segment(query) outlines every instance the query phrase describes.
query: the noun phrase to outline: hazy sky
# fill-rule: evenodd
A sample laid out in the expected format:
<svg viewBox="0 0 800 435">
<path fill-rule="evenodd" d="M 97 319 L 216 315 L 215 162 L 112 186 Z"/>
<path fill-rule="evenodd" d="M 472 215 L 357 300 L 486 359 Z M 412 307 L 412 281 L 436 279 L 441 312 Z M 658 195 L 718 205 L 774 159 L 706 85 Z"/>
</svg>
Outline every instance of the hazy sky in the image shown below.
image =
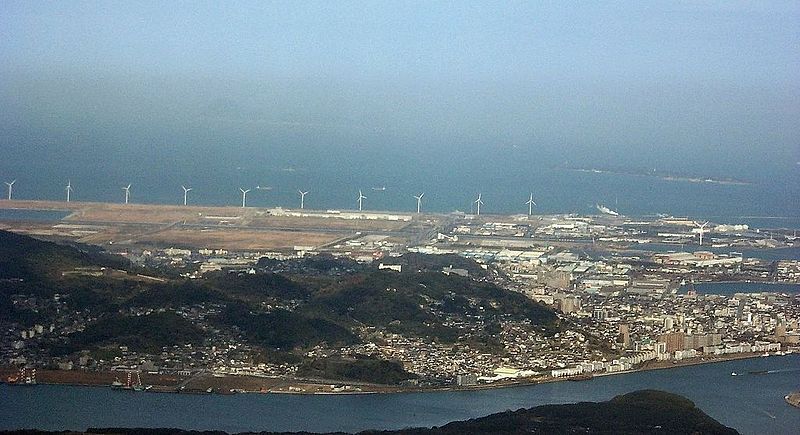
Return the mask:
<svg viewBox="0 0 800 435">
<path fill-rule="evenodd" d="M 689 1 L 685 2 L 509 2 L 300 2 L 147 2 L 7 1 L 0 2 L 0 145 L 8 163 L 33 158 L 47 159 L 53 149 L 101 152 L 117 160 L 169 151 L 180 152 L 221 148 L 224 155 L 253 151 L 266 152 L 286 161 L 329 157 L 332 150 L 348 153 L 446 156 L 456 150 L 476 157 L 504 149 L 522 150 L 530 160 L 615 163 L 709 166 L 717 172 L 754 164 L 795 164 L 800 158 L 800 2 Z"/>
</svg>

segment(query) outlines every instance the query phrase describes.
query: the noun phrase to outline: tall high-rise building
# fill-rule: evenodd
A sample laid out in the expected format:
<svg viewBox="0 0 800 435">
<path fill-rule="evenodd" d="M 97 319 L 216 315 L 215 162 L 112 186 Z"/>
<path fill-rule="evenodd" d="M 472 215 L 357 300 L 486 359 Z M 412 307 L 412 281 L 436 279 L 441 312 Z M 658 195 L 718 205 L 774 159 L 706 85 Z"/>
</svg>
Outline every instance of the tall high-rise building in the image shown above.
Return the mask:
<svg viewBox="0 0 800 435">
<path fill-rule="evenodd" d="M 684 349 L 684 338 L 685 334 L 682 332 L 672 332 L 659 335 L 656 342 L 666 343 L 666 353 L 672 353 L 676 351 Z"/>
</svg>

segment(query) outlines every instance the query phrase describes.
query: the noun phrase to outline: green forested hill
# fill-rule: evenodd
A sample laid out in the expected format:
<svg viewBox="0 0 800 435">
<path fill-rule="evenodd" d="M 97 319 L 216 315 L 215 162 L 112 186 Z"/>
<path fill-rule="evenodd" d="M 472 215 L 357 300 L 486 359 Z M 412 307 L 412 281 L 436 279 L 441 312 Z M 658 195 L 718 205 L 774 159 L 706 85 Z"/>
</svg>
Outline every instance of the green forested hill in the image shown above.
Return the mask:
<svg viewBox="0 0 800 435">
<path fill-rule="evenodd" d="M 131 350 L 139 352 L 160 353 L 162 347 L 175 345 L 192 344 L 200 344 L 206 336 L 206 333 L 188 321 L 172 312 L 160 312 L 140 316 L 118 315 L 107 316 L 90 325 L 83 331 L 74 334 L 65 350 L 70 351 L 78 351 L 84 349 L 90 349 L 112 344 L 128 346 Z"/>
<path fill-rule="evenodd" d="M 118 256 L 100 253 L 93 249 L 81 250 L 75 247 L 40 240 L 11 232 L 0 230 L 0 279 L 15 279 L 38 280 L 60 276 L 61 272 L 79 267 L 96 266 L 101 267 L 124 268 L 129 265 L 128 261 Z"/>
<path fill-rule="evenodd" d="M 47 242 L 7 232 L 0 232 L 0 321 L 29 327 L 35 324 L 53 324 L 59 314 L 75 312 L 77 322 L 87 322 L 85 330 L 60 337 L 52 352 L 57 354 L 112 345 L 125 345 L 134 351 L 158 353 L 161 347 L 187 343 L 202 343 L 207 337 L 205 330 L 223 329 L 260 352 L 280 358 L 302 357 L 316 345 L 335 349 L 366 340 L 380 340 L 383 332 L 449 344 L 468 339 L 470 347 L 496 348 L 496 337 L 502 320 L 528 322 L 532 328 L 547 333 L 558 329 L 556 313 L 520 294 L 501 288 L 485 279 L 442 274 L 441 268 L 451 264 L 478 273 L 484 270 L 472 260 L 414 254 L 399 259 L 407 266 L 402 273 L 380 270 L 375 265 L 354 265 L 352 261 L 325 256 L 282 264 L 269 261 L 259 273 L 216 272 L 199 279 L 140 279 L 132 274 L 61 274 L 76 268 L 119 268 L 127 266 L 123 258 L 99 252 Z M 394 381 L 408 379 L 408 374 L 391 363 L 378 361 L 318 360 L 304 366 L 309 373 L 331 374 L 340 378 L 369 377 L 372 368 L 387 375 L 379 378 Z M 188 310 L 207 314 L 201 322 L 176 313 Z M 157 313 L 136 317 L 129 313 Z"/>
<path fill-rule="evenodd" d="M 618 396 L 607 402 L 586 402 L 564 405 L 547 405 L 495 414 L 480 418 L 450 423 L 439 428 L 406 430 L 384 433 L 396 433 L 436 435 L 477 434 L 574 434 L 578 433 L 631 435 L 642 434 L 707 434 L 732 435 L 738 432 L 721 424 L 696 407 L 693 402 L 679 395 L 653 390 L 642 390 Z"/>
</svg>

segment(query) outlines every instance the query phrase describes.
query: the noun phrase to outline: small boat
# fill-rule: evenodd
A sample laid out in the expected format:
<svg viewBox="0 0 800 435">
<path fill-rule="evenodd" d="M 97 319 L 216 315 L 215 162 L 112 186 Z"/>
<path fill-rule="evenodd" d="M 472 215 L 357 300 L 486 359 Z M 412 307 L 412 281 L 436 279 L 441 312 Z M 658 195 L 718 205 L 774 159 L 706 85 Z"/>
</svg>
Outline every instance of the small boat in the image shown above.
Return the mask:
<svg viewBox="0 0 800 435">
<path fill-rule="evenodd" d="M 739 374 L 735 372 L 731 372 L 731 376 L 739 376 Z"/>
</svg>

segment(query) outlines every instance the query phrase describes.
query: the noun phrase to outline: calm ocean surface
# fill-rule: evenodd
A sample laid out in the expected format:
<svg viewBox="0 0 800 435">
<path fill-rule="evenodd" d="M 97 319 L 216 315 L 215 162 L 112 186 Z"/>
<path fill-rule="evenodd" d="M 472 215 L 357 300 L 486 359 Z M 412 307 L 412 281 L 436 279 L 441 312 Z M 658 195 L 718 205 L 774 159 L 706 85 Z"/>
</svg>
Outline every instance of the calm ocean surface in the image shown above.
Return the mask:
<svg viewBox="0 0 800 435">
<path fill-rule="evenodd" d="M 663 180 L 658 178 L 623 174 L 580 172 L 540 162 L 534 152 L 501 148 L 490 155 L 432 152 L 431 156 L 406 154 L 389 149 L 383 154 L 323 151 L 316 155 L 271 156 L 260 153 L 233 155 L 227 150 L 210 149 L 205 151 L 184 154 L 182 159 L 158 153 L 124 162 L 110 161 L 100 165 L 88 165 L 35 161 L 4 170 L 3 177 L 18 180 L 14 187 L 14 198 L 62 200 L 67 179 L 71 180 L 73 200 L 119 202 L 124 200 L 123 186 L 131 183 L 131 201 L 141 203 L 180 204 L 183 199 L 182 185 L 190 186 L 189 204 L 238 206 L 241 202 L 240 187 L 253 189 L 247 196 L 248 205 L 260 207 L 299 207 L 298 189 L 311 191 L 305 198 L 306 207 L 314 209 L 354 209 L 359 189 L 365 194 L 364 209 L 371 210 L 414 211 L 417 204 L 413 196 L 424 191 L 422 210 L 435 212 L 470 211 L 479 191 L 484 202 L 482 213 L 493 214 L 527 213 L 526 201 L 530 192 L 534 195 L 536 213 L 596 213 L 595 204 L 604 204 L 627 216 L 641 216 L 662 213 L 710 220 L 720 223 L 742 223 L 761 228 L 800 228 L 800 168 L 796 165 L 775 167 L 767 171 L 748 170 L 746 174 L 735 171 L 729 173 L 753 182 L 746 185 L 732 185 Z M 685 170 L 703 174 L 703 167 Z"/>
<path fill-rule="evenodd" d="M 89 427 L 170 427 L 199 430 L 252 431 L 358 431 L 368 429 L 393 429 L 414 426 L 431 426 L 507 410 L 544 404 L 607 400 L 619 394 L 645 388 L 665 390 L 687 396 L 711 416 L 745 434 L 796 434 L 800 424 L 800 410 L 787 405 L 782 397 L 790 392 L 800 390 L 800 355 L 787 355 L 602 377 L 583 382 L 565 382 L 481 391 L 414 393 L 375 395 L 316 396 L 269 394 L 241 394 L 232 396 L 141 393 L 115 391 L 108 388 L 39 385 L 31 388 L 0 385 L 0 429 L 34 428 L 54 430 L 80 430 Z M 730 372 L 744 373 L 769 369 L 769 374 L 732 376 Z"/>
<path fill-rule="evenodd" d="M 694 287 L 697 292 L 703 294 L 732 295 L 736 293 L 754 293 L 769 292 L 795 294 L 800 294 L 800 284 L 780 283 L 741 282 L 740 282 L 718 282 L 714 283 L 695 283 Z M 688 291 L 689 286 L 684 286 L 679 291 L 683 293 Z"/>
</svg>

